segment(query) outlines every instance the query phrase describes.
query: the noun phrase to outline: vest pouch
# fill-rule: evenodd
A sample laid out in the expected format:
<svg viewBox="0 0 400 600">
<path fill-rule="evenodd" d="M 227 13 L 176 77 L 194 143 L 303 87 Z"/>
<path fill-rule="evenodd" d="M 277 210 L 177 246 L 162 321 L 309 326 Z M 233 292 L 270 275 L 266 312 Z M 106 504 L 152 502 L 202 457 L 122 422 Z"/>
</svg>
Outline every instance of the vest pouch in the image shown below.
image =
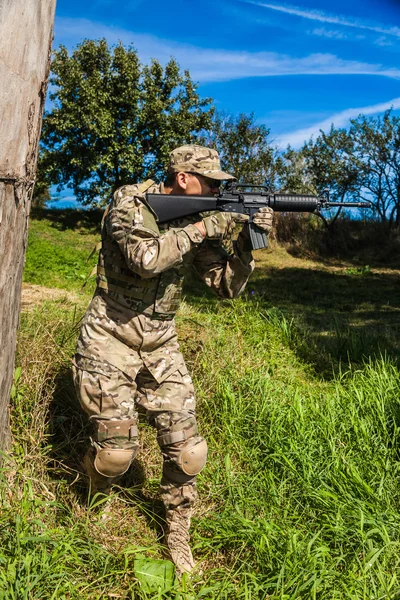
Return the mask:
<svg viewBox="0 0 400 600">
<path fill-rule="evenodd" d="M 180 269 L 172 268 L 160 274 L 159 281 L 156 293 L 154 305 L 154 317 L 170 318 L 174 317 L 179 307 L 182 294 L 183 281 L 184 277 L 183 273 Z"/>
</svg>

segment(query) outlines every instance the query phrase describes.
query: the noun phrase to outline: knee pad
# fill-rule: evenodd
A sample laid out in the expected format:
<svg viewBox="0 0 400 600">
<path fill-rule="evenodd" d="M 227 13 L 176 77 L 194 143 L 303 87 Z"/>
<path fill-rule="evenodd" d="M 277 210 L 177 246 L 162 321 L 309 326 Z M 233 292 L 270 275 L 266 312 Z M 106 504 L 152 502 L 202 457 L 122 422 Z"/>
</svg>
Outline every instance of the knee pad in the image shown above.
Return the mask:
<svg viewBox="0 0 400 600">
<path fill-rule="evenodd" d="M 205 439 L 197 435 L 188 439 L 182 443 L 175 443 L 162 448 L 163 454 L 165 460 L 164 467 L 169 474 L 170 478 L 180 480 L 184 473 L 184 480 L 186 480 L 187 476 L 192 477 L 198 474 L 204 468 L 207 458 L 207 443 Z"/>
<path fill-rule="evenodd" d="M 128 449 L 106 448 L 99 448 L 97 451 L 94 461 L 94 467 L 99 474 L 108 477 L 118 477 L 124 474 L 129 468 L 137 453 L 137 449 Z"/>
<path fill-rule="evenodd" d="M 172 479 L 192 477 L 198 474 L 204 468 L 207 458 L 207 443 L 203 438 L 198 435 L 196 420 L 194 414 L 178 413 L 175 416 L 173 413 L 168 415 L 161 414 L 160 417 L 166 418 L 166 426 L 159 430 L 157 440 L 162 451 L 165 460 L 164 464 L 164 468 Z"/>
<path fill-rule="evenodd" d="M 193 476 L 201 472 L 206 463 L 208 449 L 206 439 L 196 436 L 186 441 L 180 449 L 180 451 L 177 457 L 177 463 L 178 465 L 186 475 Z"/>
<path fill-rule="evenodd" d="M 96 431 L 94 445 L 96 453 L 94 460 L 94 468 L 100 474 L 107 477 L 117 477 L 122 475 L 126 472 L 139 451 L 137 421 L 135 417 L 130 419 L 101 420 L 95 419 Z"/>
</svg>

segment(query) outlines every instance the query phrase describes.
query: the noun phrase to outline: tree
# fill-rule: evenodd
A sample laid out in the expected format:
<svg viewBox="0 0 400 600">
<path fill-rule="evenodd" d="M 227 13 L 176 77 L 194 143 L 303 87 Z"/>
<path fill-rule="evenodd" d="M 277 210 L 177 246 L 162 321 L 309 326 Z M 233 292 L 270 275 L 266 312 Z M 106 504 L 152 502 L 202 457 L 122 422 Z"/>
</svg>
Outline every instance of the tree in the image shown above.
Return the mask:
<svg viewBox="0 0 400 600">
<path fill-rule="evenodd" d="M 306 143 L 297 155 L 293 150 L 289 149 L 285 156 L 285 184 L 292 191 L 303 191 L 311 183 L 319 193 L 325 188 L 329 189 L 332 200 L 341 201 L 348 199 L 366 200 L 372 203 L 375 214 L 390 227 L 400 227 L 400 118 L 392 115 L 392 111 L 388 109 L 382 118 L 366 117 L 362 115 L 352 120 L 349 130 L 332 128 L 328 133 L 321 132 L 317 138 Z"/>
<path fill-rule="evenodd" d="M 297 152 L 289 147 L 284 155 L 285 163 L 283 179 L 283 185 L 288 191 L 300 193 L 309 193 L 323 195 L 324 191 L 328 190 L 330 199 L 335 202 L 342 202 L 353 197 L 358 193 L 360 177 L 359 170 L 352 157 L 354 150 L 354 145 L 346 129 L 336 129 L 333 125 L 328 133 L 321 131 L 316 140 L 312 138 Z M 342 211 L 341 206 L 328 221 L 323 214 L 321 216 L 326 226 L 331 229 Z"/>
<path fill-rule="evenodd" d="M 32 191 L 35 177 L 37 152 L 47 81 L 55 5 L 55 0 L 0 0 L 0 112 L 2 116 L 0 123 L 0 313 L 1 317 L 0 336 L 0 449 L 5 450 L 9 444 L 8 405 L 13 376 L 16 334 L 19 318 L 22 276 L 27 238 L 27 227 Z"/>
<path fill-rule="evenodd" d="M 314 185 L 313 178 L 305 157 L 302 151 L 297 151 L 289 146 L 282 154 L 282 166 L 280 172 L 280 183 L 281 191 L 284 191 L 292 193 L 317 194 L 317 191 Z"/>
<path fill-rule="evenodd" d="M 270 137 L 270 131 L 265 125 L 256 123 L 254 114 L 241 114 L 236 117 L 220 113 L 216 113 L 209 131 L 199 137 L 199 142 L 214 147 L 219 152 L 223 169 L 229 173 L 233 173 L 240 182 L 259 184 L 266 184 L 272 191 L 275 187 L 277 178 L 281 163 L 273 146 Z"/>
<path fill-rule="evenodd" d="M 352 120 L 349 134 L 352 144 L 350 159 L 359 173 L 359 198 L 371 201 L 377 214 L 383 222 L 387 222 L 389 226 L 400 227 L 400 118 L 395 116 L 388 109 L 382 118 L 366 117 L 361 115 L 356 119 Z"/>
<path fill-rule="evenodd" d="M 346 199 L 350 200 L 357 193 L 360 178 L 358 169 L 352 158 L 354 147 L 351 139 L 345 129 L 335 129 L 333 124 L 328 134 L 323 132 L 314 140 L 312 139 L 304 145 L 301 152 L 304 157 L 311 182 L 318 194 L 323 194 L 324 190 L 328 190 L 330 200 L 343 203 Z M 324 221 L 328 227 L 332 227 L 342 210 L 341 206 L 329 221 Z"/>
<path fill-rule="evenodd" d="M 69 56 L 67 49 L 61 46 L 53 58 L 51 83 L 55 88 L 50 97 L 55 106 L 45 115 L 43 128 L 41 166 L 43 179 L 58 186 L 59 191 L 64 186 L 71 188 L 79 201 L 85 204 L 101 204 L 108 201 L 112 192 L 121 185 L 160 176 L 170 151 L 176 146 L 193 142 L 200 131 L 209 127 L 213 111 L 210 98 L 201 100 L 187 70 L 182 74 L 176 61 L 172 58 L 164 69 L 156 59 L 149 66 L 142 66 L 134 48 L 120 44 L 110 49 L 103 38 L 99 41 L 84 40 Z"/>
</svg>

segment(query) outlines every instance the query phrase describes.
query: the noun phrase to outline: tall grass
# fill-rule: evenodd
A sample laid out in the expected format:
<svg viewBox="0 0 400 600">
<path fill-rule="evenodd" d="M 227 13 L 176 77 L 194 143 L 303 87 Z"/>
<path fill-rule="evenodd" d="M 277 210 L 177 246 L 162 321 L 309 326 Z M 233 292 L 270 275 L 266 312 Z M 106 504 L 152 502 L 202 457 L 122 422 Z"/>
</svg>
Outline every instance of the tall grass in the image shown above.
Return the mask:
<svg viewBox="0 0 400 600">
<path fill-rule="evenodd" d="M 163 518 L 157 494 L 161 465 L 154 433 L 145 422 L 140 424 L 142 447 L 132 472 L 120 484 L 107 507 L 102 499 L 87 500 L 87 483 L 79 465 L 90 435 L 90 427 L 79 408 L 72 385 L 70 361 L 88 295 L 77 305 L 66 299 L 48 302 L 22 315 L 16 376 L 12 393 L 11 412 L 14 446 L 1 471 L 0 490 L 3 509 L 0 516 L 0 599 L 93 599 L 108 598 L 206 600 L 373 599 L 400 598 L 400 479 L 399 444 L 400 440 L 399 377 L 396 354 L 370 353 L 361 336 L 350 344 L 347 331 L 337 320 L 329 347 L 301 327 L 301 315 L 284 314 L 259 293 L 232 302 L 200 297 L 194 285 L 177 318 L 181 345 L 196 384 L 200 428 L 210 444 L 209 463 L 199 477 L 200 498 L 193 521 L 192 544 L 199 569 L 191 579 L 165 587 L 146 588 L 139 575 L 137 559 L 156 560 L 164 557 L 161 543 Z M 347 340 L 346 354 L 341 346 Z"/>
<path fill-rule="evenodd" d="M 204 359 L 199 385 L 215 382 L 215 393 L 201 402 L 203 422 L 212 425 L 211 441 L 215 448 L 212 472 L 219 485 L 219 513 L 208 517 L 199 528 L 210 538 L 208 548 L 232 552 L 232 565 L 240 552 L 241 570 L 266 597 L 281 598 L 371 598 L 390 597 L 399 587 L 397 573 L 399 546 L 399 408 L 398 401 L 400 385 L 397 368 L 383 357 L 378 361 L 367 362 L 358 370 L 344 372 L 328 383 L 321 381 L 302 365 L 287 345 L 289 325 L 283 316 L 279 325 L 276 318 L 261 314 L 253 306 L 237 303 L 229 309 L 235 313 L 233 324 L 227 324 L 205 349 L 205 356 L 219 356 L 210 374 L 208 357 Z"/>
<path fill-rule="evenodd" d="M 140 460 L 154 462 L 141 468 L 148 471 L 146 481 L 128 480 L 111 503 L 111 520 L 102 522 L 102 505 L 89 508 L 78 460 L 84 450 L 88 426 L 78 409 L 70 379 L 69 358 L 74 346 L 77 323 L 72 320 L 72 308 L 54 302 L 23 316 L 19 360 L 22 370 L 13 392 L 12 415 L 15 454 L 3 471 L 3 512 L 1 517 L 0 588 L 4 598 L 101 598 L 113 593 L 132 598 L 161 597 L 208 598 L 395 598 L 398 592 L 400 472 L 398 450 L 400 423 L 398 401 L 400 384 L 397 367 L 385 357 L 340 372 L 329 381 L 319 375 L 313 364 L 305 364 L 297 350 L 300 341 L 296 326 L 275 310 L 265 312 L 255 300 L 211 304 L 207 310 L 196 310 L 185 302 L 179 321 L 184 350 L 193 369 L 199 401 L 200 427 L 210 444 L 210 460 L 200 479 L 200 499 L 193 528 L 194 553 L 203 572 L 183 589 L 157 596 L 142 591 L 136 578 L 133 561 L 137 557 L 161 558 L 160 513 L 155 496 L 159 464 L 152 433 L 144 423 L 141 427 L 144 446 Z M 202 342 L 193 354 L 195 337 Z"/>
</svg>

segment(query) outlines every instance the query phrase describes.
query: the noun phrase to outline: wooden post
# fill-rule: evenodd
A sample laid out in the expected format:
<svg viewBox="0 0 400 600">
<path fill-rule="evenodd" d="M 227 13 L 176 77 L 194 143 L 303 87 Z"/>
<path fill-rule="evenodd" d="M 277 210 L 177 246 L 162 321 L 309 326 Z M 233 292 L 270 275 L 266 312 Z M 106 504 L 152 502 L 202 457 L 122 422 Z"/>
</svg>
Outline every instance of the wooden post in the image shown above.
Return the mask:
<svg viewBox="0 0 400 600">
<path fill-rule="evenodd" d="M 36 170 L 37 154 L 49 69 L 55 6 L 55 0 L 0 0 L 0 450 L 6 451 L 10 442 L 8 408 L 14 368 L 16 334 L 19 322 L 22 274 L 25 258 L 29 212 Z"/>
</svg>

